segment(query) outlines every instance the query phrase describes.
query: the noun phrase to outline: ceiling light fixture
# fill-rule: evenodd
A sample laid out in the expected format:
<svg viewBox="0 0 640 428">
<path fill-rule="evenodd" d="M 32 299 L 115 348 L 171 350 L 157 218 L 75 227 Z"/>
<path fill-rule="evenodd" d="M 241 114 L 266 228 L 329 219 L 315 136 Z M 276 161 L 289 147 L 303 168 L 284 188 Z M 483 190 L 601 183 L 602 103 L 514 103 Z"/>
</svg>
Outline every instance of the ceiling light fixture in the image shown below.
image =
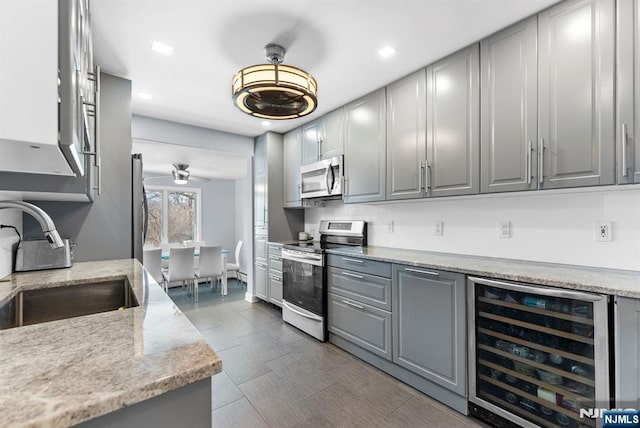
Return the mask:
<svg viewBox="0 0 640 428">
<path fill-rule="evenodd" d="M 137 94 L 138 98 L 146 100 L 150 100 L 152 99 L 152 95 L 148 93 L 142 92 L 138 92 Z"/>
<path fill-rule="evenodd" d="M 171 55 L 174 49 L 174 47 L 170 45 L 157 41 L 153 40 L 151 48 L 155 51 L 166 55 Z"/>
<path fill-rule="evenodd" d="M 397 52 L 397 49 L 393 47 L 389 46 L 385 46 L 378 51 L 378 52 L 381 57 L 386 58 L 387 58 L 393 55 Z"/>
<path fill-rule="evenodd" d="M 173 179 L 175 184 L 183 185 L 188 183 L 190 173 L 186 169 L 190 166 L 187 164 L 173 164 L 174 168 L 175 168 L 172 172 Z"/>
<path fill-rule="evenodd" d="M 312 113 L 317 107 L 317 82 L 309 73 L 296 67 L 280 64 L 284 61 L 285 48 L 276 44 L 267 44 L 264 49 L 269 64 L 256 65 L 243 68 L 232 77 L 232 93 L 234 102 L 239 109 L 248 114 L 265 119 L 277 120 L 298 118 Z"/>
</svg>

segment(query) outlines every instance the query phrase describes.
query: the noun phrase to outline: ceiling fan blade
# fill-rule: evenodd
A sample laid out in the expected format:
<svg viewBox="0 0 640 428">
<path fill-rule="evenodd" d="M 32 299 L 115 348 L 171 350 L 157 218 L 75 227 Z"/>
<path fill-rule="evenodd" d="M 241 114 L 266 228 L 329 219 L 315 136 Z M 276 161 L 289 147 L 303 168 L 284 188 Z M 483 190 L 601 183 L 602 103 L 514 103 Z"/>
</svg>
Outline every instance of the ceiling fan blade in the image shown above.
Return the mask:
<svg viewBox="0 0 640 428">
<path fill-rule="evenodd" d="M 190 176 L 189 179 L 189 181 L 202 182 L 207 182 L 212 181 L 210 180 L 212 179 L 203 177 L 195 176 Z"/>
<path fill-rule="evenodd" d="M 162 175 L 158 176 L 149 176 L 143 177 L 143 180 L 154 180 L 171 178 L 171 176 L 169 175 Z"/>
</svg>

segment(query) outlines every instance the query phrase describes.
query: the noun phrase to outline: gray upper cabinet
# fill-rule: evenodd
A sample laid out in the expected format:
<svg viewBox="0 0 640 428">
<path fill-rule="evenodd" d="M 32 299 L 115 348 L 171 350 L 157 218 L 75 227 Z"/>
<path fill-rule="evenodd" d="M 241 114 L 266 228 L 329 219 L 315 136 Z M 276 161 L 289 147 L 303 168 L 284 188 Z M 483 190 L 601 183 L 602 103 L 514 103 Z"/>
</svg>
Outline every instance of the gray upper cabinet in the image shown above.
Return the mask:
<svg viewBox="0 0 640 428">
<path fill-rule="evenodd" d="M 265 133 L 256 139 L 254 149 L 254 226 L 258 227 L 262 227 L 266 226 L 268 221 L 267 212 L 268 207 L 267 196 L 267 167 L 266 148 L 267 142 Z"/>
<path fill-rule="evenodd" d="M 617 133 L 617 160 L 616 158 L 618 183 L 622 184 L 633 183 L 640 183 L 640 139 L 636 136 L 640 126 L 640 7 L 638 0 L 618 0 L 616 21 L 618 25 L 617 44 L 617 91 L 616 95 L 617 105 Z"/>
<path fill-rule="evenodd" d="M 345 106 L 344 141 L 345 186 L 343 197 L 345 203 L 380 201 L 385 200 L 386 156 L 386 114 L 385 89 L 382 88 L 370 94 Z"/>
<path fill-rule="evenodd" d="M 300 190 L 300 176 L 301 154 L 301 129 L 298 128 L 284 135 L 283 161 L 284 175 L 283 186 L 284 184 L 284 207 L 296 208 L 302 206 Z"/>
<path fill-rule="evenodd" d="M 343 108 L 339 108 L 302 127 L 302 165 L 311 163 L 343 154 L 344 113 Z"/>
<path fill-rule="evenodd" d="M 465 275 L 393 264 L 392 310 L 393 342 L 393 362 L 462 396 L 466 396 L 466 326 Z"/>
<path fill-rule="evenodd" d="M 481 41 L 481 175 L 481 189 L 483 193 L 530 190 L 537 189 L 537 95 L 537 17 L 533 16 Z"/>
<path fill-rule="evenodd" d="M 538 184 L 541 189 L 614 184 L 614 29 L 615 25 L 614 0 L 569 0 L 539 14 L 539 160 Z"/>
<path fill-rule="evenodd" d="M 424 191 L 426 148 L 426 83 L 425 70 L 423 69 L 387 86 L 387 189 L 386 196 L 387 200 L 418 198 L 424 196 Z"/>
<path fill-rule="evenodd" d="M 473 194 L 479 193 L 479 123 L 480 119 L 479 90 L 479 46 L 474 44 L 427 67 L 427 161 L 426 170 L 428 196 L 443 196 Z"/>
</svg>

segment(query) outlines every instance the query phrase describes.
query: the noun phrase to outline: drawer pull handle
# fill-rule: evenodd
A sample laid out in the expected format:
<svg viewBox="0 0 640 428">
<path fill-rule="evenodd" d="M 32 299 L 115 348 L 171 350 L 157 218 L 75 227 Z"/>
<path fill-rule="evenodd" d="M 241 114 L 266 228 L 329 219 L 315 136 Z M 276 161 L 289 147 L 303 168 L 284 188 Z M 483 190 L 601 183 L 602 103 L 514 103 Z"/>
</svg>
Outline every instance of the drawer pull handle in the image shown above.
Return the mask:
<svg viewBox="0 0 640 428">
<path fill-rule="evenodd" d="M 364 276 L 347 272 L 341 272 L 342 275 L 353 277 L 359 279 L 364 279 Z"/>
<path fill-rule="evenodd" d="M 282 278 L 272 275 L 270 275 L 270 278 L 276 281 L 282 281 Z"/>
<path fill-rule="evenodd" d="M 342 260 L 350 263 L 354 263 L 363 264 L 364 262 L 363 260 L 353 259 L 343 257 Z"/>
<path fill-rule="evenodd" d="M 406 271 L 411 272 L 428 275 L 433 276 L 439 276 L 439 273 L 437 272 L 420 270 L 416 269 L 409 268 L 405 268 Z"/>
<path fill-rule="evenodd" d="M 340 301 L 344 304 L 354 307 L 358 309 L 362 310 L 366 309 L 364 307 L 350 302 L 345 300 Z"/>
</svg>

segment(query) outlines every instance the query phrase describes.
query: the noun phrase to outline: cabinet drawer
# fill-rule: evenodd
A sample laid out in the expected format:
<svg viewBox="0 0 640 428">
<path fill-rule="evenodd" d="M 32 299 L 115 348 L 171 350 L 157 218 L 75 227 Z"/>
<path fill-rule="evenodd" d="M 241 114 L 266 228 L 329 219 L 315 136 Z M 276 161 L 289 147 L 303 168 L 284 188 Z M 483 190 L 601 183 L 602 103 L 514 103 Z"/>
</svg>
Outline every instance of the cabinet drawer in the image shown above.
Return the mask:
<svg viewBox="0 0 640 428">
<path fill-rule="evenodd" d="M 381 357 L 391 361 L 392 357 L 391 350 L 391 313 L 330 293 L 328 293 L 328 330 L 332 333 L 361 347 Z"/>
<path fill-rule="evenodd" d="M 268 249 L 269 255 L 274 255 L 280 257 L 281 255 L 282 250 L 282 246 L 278 244 L 274 244 L 270 243 L 268 245 Z"/>
<path fill-rule="evenodd" d="M 331 266 L 355 271 L 384 277 L 391 278 L 391 264 L 386 262 L 370 260 L 356 257 L 328 254 L 328 265 Z"/>
<path fill-rule="evenodd" d="M 269 301 L 274 304 L 278 306 L 282 306 L 282 297 L 283 293 L 282 280 L 282 276 L 271 273 L 269 275 Z"/>
<path fill-rule="evenodd" d="M 328 291 L 384 310 L 391 311 L 391 280 L 389 279 L 363 273 L 355 273 L 349 270 L 329 266 L 327 271 L 328 283 Z"/>
<path fill-rule="evenodd" d="M 271 271 L 275 271 L 282 272 L 282 260 L 280 256 L 275 256 L 277 255 L 270 254 L 269 259 L 269 267 Z"/>
</svg>

